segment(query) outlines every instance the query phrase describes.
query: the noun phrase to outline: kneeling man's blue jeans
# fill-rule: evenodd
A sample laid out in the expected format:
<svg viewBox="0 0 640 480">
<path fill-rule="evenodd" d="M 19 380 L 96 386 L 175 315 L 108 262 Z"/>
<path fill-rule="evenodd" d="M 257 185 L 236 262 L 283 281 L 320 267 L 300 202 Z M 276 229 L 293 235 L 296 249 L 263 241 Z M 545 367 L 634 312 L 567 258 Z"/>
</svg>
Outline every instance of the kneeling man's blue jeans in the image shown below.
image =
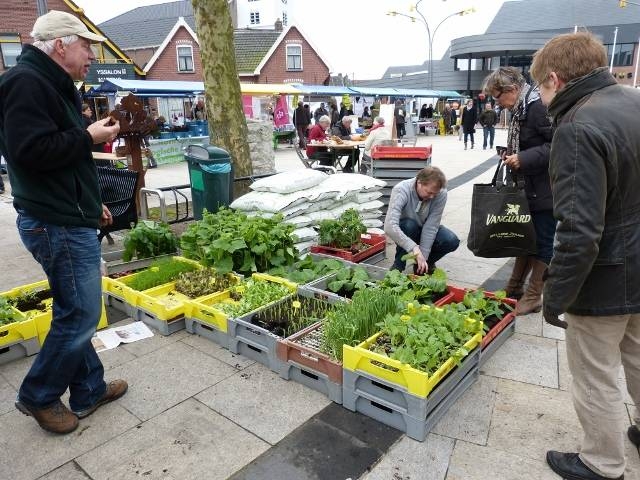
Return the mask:
<svg viewBox="0 0 640 480">
<path fill-rule="evenodd" d="M 102 364 L 91 342 L 101 315 L 102 300 L 101 295 L 100 248 L 95 228 L 79 227 L 63 227 L 43 222 L 23 212 L 19 214 L 16 221 L 20 236 L 25 246 L 42 267 L 48 278 L 53 299 L 53 319 L 50 330 L 40 351 L 22 384 L 18 394 L 20 401 L 36 409 L 47 408 L 59 400 L 68 387 L 70 393 L 69 405 L 73 411 L 83 410 L 95 404 L 105 394 L 106 386 L 103 377 L 104 372 Z"/>
<path fill-rule="evenodd" d="M 433 268 L 436 262 L 449 253 L 456 250 L 459 245 L 459 240 L 455 233 L 440 224 L 427 261 L 429 268 Z M 402 218 L 399 223 L 402 231 L 415 242 L 419 244 L 422 228 L 415 220 L 407 218 Z M 392 269 L 404 271 L 407 262 L 400 259 L 408 252 L 399 246 L 396 246 L 396 253 Z"/>
</svg>

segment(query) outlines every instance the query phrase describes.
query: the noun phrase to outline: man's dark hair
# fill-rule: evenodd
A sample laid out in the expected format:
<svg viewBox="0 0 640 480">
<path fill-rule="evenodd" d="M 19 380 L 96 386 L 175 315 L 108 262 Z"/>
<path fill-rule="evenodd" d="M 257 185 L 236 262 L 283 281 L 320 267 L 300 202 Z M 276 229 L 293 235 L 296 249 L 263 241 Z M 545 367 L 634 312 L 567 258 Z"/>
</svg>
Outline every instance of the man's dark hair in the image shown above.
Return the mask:
<svg viewBox="0 0 640 480">
<path fill-rule="evenodd" d="M 427 167 L 419 171 L 416 177 L 417 182 L 423 184 L 432 183 L 436 183 L 442 190 L 446 185 L 446 178 L 443 172 L 438 167 L 432 166 Z"/>
</svg>

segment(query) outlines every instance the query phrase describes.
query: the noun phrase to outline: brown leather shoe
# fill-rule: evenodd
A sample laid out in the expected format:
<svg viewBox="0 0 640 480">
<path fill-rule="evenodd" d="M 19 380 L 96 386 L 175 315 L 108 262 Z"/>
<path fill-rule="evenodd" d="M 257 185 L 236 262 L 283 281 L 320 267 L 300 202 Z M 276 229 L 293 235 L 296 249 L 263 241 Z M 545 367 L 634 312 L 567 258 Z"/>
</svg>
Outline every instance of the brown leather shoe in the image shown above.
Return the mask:
<svg viewBox="0 0 640 480">
<path fill-rule="evenodd" d="M 47 408 L 41 409 L 37 409 L 30 407 L 19 400 L 15 402 L 16 408 L 25 415 L 33 417 L 44 430 L 59 434 L 66 434 L 75 430 L 78 426 L 79 422 L 77 416 L 73 413 L 59 400 L 53 405 Z"/>
<path fill-rule="evenodd" d="M 108 382 L 104 395 L 92 406 L 86 409 L 79 411 L 75 411 L 73 412 L 77 417 L 81 419 L 85 418 L 93 413 L 101 406 L 117 399 L 124 395 L 128 388 L 127 381 L 120 379 Z"/>
</svg>

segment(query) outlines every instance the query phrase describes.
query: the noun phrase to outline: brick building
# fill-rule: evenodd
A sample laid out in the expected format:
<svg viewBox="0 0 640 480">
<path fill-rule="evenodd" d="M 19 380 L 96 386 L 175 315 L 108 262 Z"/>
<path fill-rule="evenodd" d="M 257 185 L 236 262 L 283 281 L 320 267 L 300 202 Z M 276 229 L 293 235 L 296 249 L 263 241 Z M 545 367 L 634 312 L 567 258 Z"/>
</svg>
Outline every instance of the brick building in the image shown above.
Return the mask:
<svg viewBox="0 0 640 480">
<path fill-rule="evenodd" d="M 139 64 L 144 66 L 147 79 L 160 80 L 203 80 L 197 35 L 195 31 L 195 19 L 190 0 L 139 7 L 100 24 L 101 29 L 111 38 L 115 39 L 125 52 Z M 284 29 L 279 19 L 272 28 L 244 28 L 234 30 L 234 41 L 237 67 L 241 83 L 288 83 L 327 84 L 329 79 L 329 66 L 318 51 L 297 27 L 291 26 Z"/>
</svg>

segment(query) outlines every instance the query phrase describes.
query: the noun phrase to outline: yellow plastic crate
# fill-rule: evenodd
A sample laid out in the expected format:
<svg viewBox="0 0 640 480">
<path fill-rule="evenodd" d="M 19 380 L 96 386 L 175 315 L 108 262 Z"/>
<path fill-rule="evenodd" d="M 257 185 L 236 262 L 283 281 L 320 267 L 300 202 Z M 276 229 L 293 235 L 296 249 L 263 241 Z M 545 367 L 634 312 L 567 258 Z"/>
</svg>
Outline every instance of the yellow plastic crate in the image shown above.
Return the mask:
<svg viewBox="0 0 640 480">
<path fill-rule="evenodd" d="M 103 290 L 108 292 L 118 298 L 133 306 L 138 306 L 138 303 L 141 299 L 141 292 L 128 286 L 128 283 L 141 272 L 137 272 L 135 273 L 114 279 L 107 277 L 103 277 L 102 286 L 103 284 Z M 180 261 L 193 264 L 198 268 L 204 268 L 198 262 L 182 257 L 174 256 L 173 259 Z"/>
<path fill-rule="evenodd" d="M 22 321 L 15 322 L 4 326 L 0 326 L 0 347 L 35 338 L 37 338 L 37 332 L 36 323 L 33 319 L 29 318 Z M 15 309 L 14 309 L 18 313 L 22 313 Z"/>
<path fill-rule="evenodd" d="M 34 318 L 34 320 L 37 332 L 37 335 L 40 345 L 43 345 L 45 339 L 51 327 L 52 317 L 52 313 L 50 309 L 47 315 L 40 315 Z M 108 327 L 107 315 L 103 299 L 102 302 L 101 316 L 97 328 L 99 330 Z"/>
<path fill-rule="evenodd" d="M 433 389 L 456 365 L 452 357 L 447 360 L 430 376 L 426 373 L 384 355 L 369 350 L 383 332 L 379 332 L 355 347 L 343 345 L 343 368 L 352 371 L 363 371 L 404 388 L 411 394 L 421 397 L 427 397 Z M 479 332 L 464 344 L 464 348 L 470 351 L 477 347 L 482 340 L 482 332 Z M 476 322 L 469 318 L 468 321 Z"/>
<path fill-rule="evenodd" d="M 207 324 L 215 326 L 219 330 L 226 333 L 228 329 L 227 323 L 228 315 L 215 307 L 216 304 L 227 302 L 233 302 L 229 290 L 205 296 L 198 299 L 190 299 L 186 302 L 185 317 L 195 319 Z M 294 294 L 297 290 L 297 284 L 286 279 L 261 273 L 253 273 L 252 278 L 256 280 L 269 281 L 281 284 L 285 286 Z M 249 315 L 253 312 L 248 312 L 244 315 Z M 277 299 L 274 303 L 281 300 Z"/>
</svg>

